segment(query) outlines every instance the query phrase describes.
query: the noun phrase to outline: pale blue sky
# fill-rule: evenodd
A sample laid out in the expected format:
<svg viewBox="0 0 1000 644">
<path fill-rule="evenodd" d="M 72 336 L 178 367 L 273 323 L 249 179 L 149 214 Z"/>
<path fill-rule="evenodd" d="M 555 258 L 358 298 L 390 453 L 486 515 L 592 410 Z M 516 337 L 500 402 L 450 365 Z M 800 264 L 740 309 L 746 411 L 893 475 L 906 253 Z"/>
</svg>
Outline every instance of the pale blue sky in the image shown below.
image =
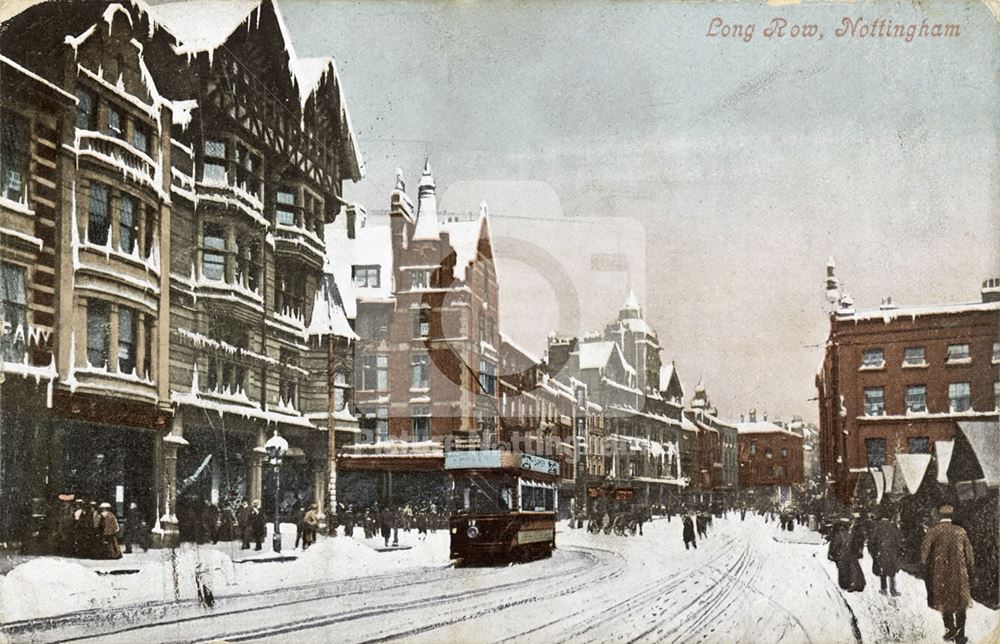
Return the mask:
<svg viewBox="0 0 1000 644">
<path fill-rule="evenodd" d="M 336 56 L 369 176 L 346 192 L 372 209 L 385 208 L 398 166 L 414 188 L 425 153 L 431 156 L 443 209 L 474 211 L 486 195 L 502 235 L 529 238 L 555 253 L 570 246 L 575 258 L 646 241 L 640 252 L 631 253 L 633 277 L 596 282 L 571 262 L 584 328 L 598 328 L 624 300 L 626 280 L 636 287 L 669 359 L 675 360 L 689 393 L 700 375 L 723 413 L 733 417 L 752 406 L 776 416 L 816 417 L 814 374 L 826 328 L 822 284 L 827 256 L 836 256 L 840 276 L 861 307 L 876 306 L 886 294 L 901 303 L 975 300 L 981 280 L 998 274 L 998 26 L 980 2 L 941 2 L 921 11 L 911 2 L 768 7 L 761 4 L 396 2 L 281 2 L 300 56 Z M 504 326 L 522 345 L 541 352 L 547 330 L 560 323 L 555 305 L 537 304 L 552 294 L 535 270 L 501 257 Z M 958 23 L 961 37 L 918 40 L 835 38 L 844 17 Z M 775 16 L 820 25 L 823 41 L 767 40 L 760 31 Z M 715 15 L 729 23 L 758 24 L 752 42 L 705 37 Z M 558 226 L 522 218 L 583 217 L 587 224 Z M 606 218 L 608 234 L 593 231 Z"/>
</svg>

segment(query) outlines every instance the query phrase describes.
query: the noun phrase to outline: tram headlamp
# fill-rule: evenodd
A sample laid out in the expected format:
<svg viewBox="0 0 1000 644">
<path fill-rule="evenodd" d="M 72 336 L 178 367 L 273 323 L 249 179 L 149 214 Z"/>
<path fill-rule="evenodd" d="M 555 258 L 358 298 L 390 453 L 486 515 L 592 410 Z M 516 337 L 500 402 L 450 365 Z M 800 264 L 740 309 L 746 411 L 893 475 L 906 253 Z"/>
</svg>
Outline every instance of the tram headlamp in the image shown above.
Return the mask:
<svg viewBox="0 0 1000 644">
<path fill-rule="evenodd" d="M 468 526 L 466 533 L 467 533 L 468 538 L 473 539 L 477 538 L 480 532 L 477 526 L 473 524 Z"/>
</svg>

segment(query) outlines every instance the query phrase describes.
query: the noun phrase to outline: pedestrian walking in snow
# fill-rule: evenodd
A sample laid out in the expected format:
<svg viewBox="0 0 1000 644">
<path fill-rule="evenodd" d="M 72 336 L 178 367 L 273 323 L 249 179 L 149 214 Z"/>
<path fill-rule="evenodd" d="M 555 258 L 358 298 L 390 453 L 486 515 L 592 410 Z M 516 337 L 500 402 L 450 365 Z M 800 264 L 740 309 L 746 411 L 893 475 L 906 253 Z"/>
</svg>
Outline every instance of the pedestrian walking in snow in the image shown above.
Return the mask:
<svg viewBox="0 0 1000 644">
<path fill-rule="evenodd" d="M 303 541 L 305 528 L 304 521 L 304 516 L 306 512 L 305 508 L 301 506 L 297 506 L 295 510 L 296 522 L 296 540 L 293 549 L 297 549 Z"/>
<path fill-rule="evenodd" d="M 964 529 L 952 523 L 954 508 L 948 504 L 938 507 L 939 522 L 927 530 L 921 546 L 921 560 L 924 570 L 924 578 L 928 596 L 928 606 L 942 613 L 945 629 L 944 640 L 953 640 L 958 644 L 965 644 L 968 640 L 965 634 L 966 611 L 971 603 L 971 583 L 974 573 L 974 555 L 972 546 Z"/>
<path fill-rule="evenodd" d="M 697 543 L 695 533 L 695 526 L 691 516 L 689 515 L 685 515 L 682 520 L 683 526 L 683 538 L 686 550 L 693 546 L 697 550 Z"/>
<path fill-rule="evenodd" d="M 862 553 L 857 547 L 857 536 L 858 532 L 849 518 L 843 517 L 839 521 L 833 532 L 828 552 L 828 558 L 836 563 L 838 570 L 838 583 L 841 589 L 851 592 L 859 592 L 864 590 L 865 580 L 859 561 Z"/>
<path fill-rule="evenodd" d="M 98 522 L 98 527 L 100 538 L 100 548 L 99 557 L 103 559 L 118 559 L 122 557 L 122 553 L 118 541 L 118 535 L 120 528 L 116 517 L 111 511 L 111 505 L 108 503 L 101 503 Z"/>
<path fill-rule="evenodd" d="M 251 540 L 250 519 L 251 508 L 248 502 L 244 498 L 237 513 L 238 530 L 241 538 L 241 549 L 249 549 Z"/>
<path fill-rule="evenodd" d="M 419 540 L 426 540 L 428 528 L 428 517 L 426 511 L 419 511 L 416 515 L 415 519 Z"/>
<path fill-rule="evenodd" d="M 380 533 L 384 541 L 384 546 L 388 548 L 394 525 L 394 513 L 386 507 L 383 507 L 378 514 L 378 522 Z"/>
<path fill-rule="evenodd" d="M 880 577 L 880 593 L 884 595 L 890 592 L 892 596 L 899 596 L 896 587 L 895 576 L 899 570 L 901 553 L 901 541 L 898 527 L 895 522 L 888 516 L 889 512 L 884 512 L 882 517 L 872 524 L 868 538 L 869 548 L 873 561 L 873 574 Z"/>
<path fill-rule="evenodd" d="M 146 529 L 139 510 L 137 504 L 131 501 L 126 512 L 126 521 L 123 533 L 123 540 L 125 548 L 125 554 L 131 554 L 133 544 L 141 545 L 144 551 L 148 551 L 149 544 L 145 537 Z"/>
<path fill-rule="evenodd" d="M 315 543 L 319 524 L 318 513 L 318 506 L 314 502 L 305 513 L 302 520 L 303 530 L 302 545 L 304 550 Z"/>
</svg>

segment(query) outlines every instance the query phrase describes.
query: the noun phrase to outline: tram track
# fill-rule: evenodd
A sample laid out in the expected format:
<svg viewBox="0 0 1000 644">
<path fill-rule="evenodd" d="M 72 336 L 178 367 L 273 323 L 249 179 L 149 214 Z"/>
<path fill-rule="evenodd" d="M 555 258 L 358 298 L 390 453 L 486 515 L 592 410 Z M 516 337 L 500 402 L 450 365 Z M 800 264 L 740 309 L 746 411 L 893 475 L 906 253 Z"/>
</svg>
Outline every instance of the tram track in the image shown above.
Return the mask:
<svg viewBox="0 0 1000 644">
<path fill-rule="evenodd" d="M 569 569 L 531 578 L 533 596 L 499 603 L 470 613 L 459 604 L 475 600 L 474 606 L 481 606 L 485 598 L 497 593 L 505 594 L 510 590 L 525 587 L 524 580 L 519 580 L 491 585 L 479 589 L 451 592 L 406 601 L 383 604 L 360 610 L 351 610 L 309 618 L 285 622 L 265 627 L 216 635 L 212 637 L 195 640 L 204 643 L 217 641 L 238 642 L 275 638 L 284 635 L 333 626 L 337 624 L 374 618 L 386 615 L 441 606 L 459 609 L 460 614 L 456 617 L 438 620 L 418 627 L 380 634 L 376 637 L 361 641 L 372 642 L 383 642 L 409 637 L 457 623 L 466 621 L 550 597 L 571 594 L 592 583 L 615 577 L 622 573 L 622 569 L 616 569 L 592 579 L 586 579 L 552 594 L 539 592 L 538 584 L 548 582 L 562 585 L 568 581 L 585 577 L 594 571 L 597 557 L 581 548 L 573 548 L 581 551 L 586 557 L 586 562 Z"/>
</svg>

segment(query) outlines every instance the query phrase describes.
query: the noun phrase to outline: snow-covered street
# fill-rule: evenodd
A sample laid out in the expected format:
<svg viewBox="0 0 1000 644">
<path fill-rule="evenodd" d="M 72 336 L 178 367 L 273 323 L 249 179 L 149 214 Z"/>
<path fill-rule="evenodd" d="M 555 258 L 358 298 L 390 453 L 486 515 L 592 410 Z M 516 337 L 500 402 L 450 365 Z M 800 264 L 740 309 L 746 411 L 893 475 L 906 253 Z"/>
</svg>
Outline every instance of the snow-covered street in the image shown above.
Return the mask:
<svg viewBox="0 0 1000 644">
<path fill-rule="evenodd" d="M 229 565 L 232 570 L 215 579 L 216 603 L 210 610 L 192 600 L 159 604 L 155 582 L 152 569 L 115 579 L 127 592 L 112 602 L 119 606 L 36 621 L 31 631 L 8 624 L 6 633 L 12 640 L 175 641 L 286 641 L 294 638 L 312 641 L 578 641 L 761 642 L 940 641 L 940 616 L 926 607 L 922 581 L 900 574 L 901 598 L 882 597 L 871 577 L 865 592 L 846 596 L 837 588 L 835 570 L 818 535 L 802 530 L 787 534 L 758 517 L 732 518 L 716 521 L 697 550 L 684 551 L 679 520 L 656 519 L 640 537 L 595 536 L 560 525 L 559 548 L 550 560 L 493 568 L 451 568 L 447 562 L 447 535 L 441 531 L 418 543 L 415 533 L 401 533 L 401 543 L 413 548 L 379 554 L 359 541 L 325 539 L 293 562 Z M 987 641 L 998 614 L 977 604 L 969 613 L 968 635 L 973 642 Z M 6 579 L 4 593 L 15 592 Z"/>
</svg>

